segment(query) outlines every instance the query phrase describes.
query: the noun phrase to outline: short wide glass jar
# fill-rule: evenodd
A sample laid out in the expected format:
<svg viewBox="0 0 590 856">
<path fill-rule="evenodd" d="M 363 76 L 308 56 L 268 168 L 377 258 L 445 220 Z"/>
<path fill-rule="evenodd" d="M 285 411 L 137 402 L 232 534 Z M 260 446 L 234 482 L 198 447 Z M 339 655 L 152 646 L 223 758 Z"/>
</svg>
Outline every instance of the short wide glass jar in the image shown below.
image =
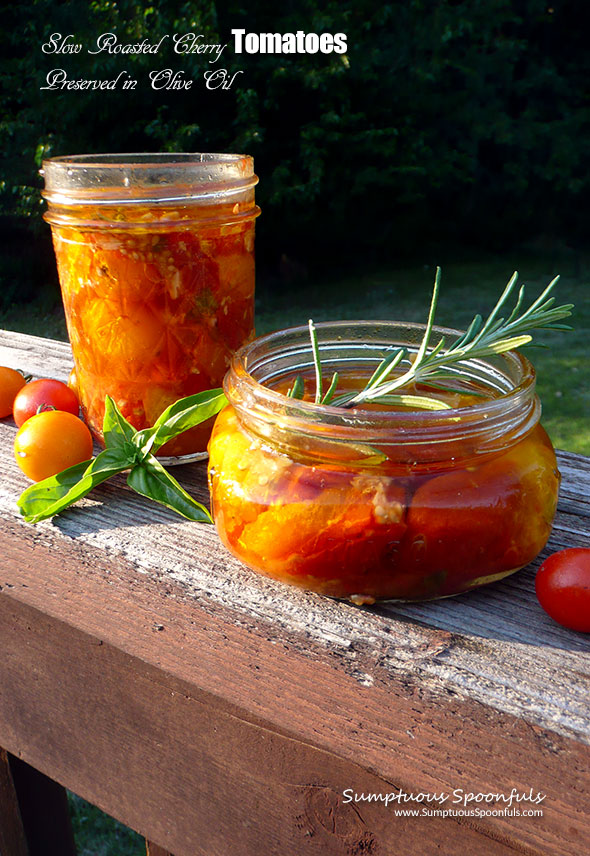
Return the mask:
<svg viewBox="0 0 590 856">
<path fill-rule="evenodd" d="M 535 375 L 530 362 L 517 352 L 466 362 L 446 383 L 446 392 L 423 384 L 418 393 L 445 400 L 450 410 L 390 410 L 380 405 L 348 410 L 290 398 L 286 394 L 298 373 L 303 376 L 308 398 L 316 386 L 308 330 L 302 326 L 265 336 L 242 348 L 234 357 L 224 386 L 230 405 L 218 416 L 209 445 L 209 475 L 214 521 L 223 543 L 247 565 L 269 576 L 314 591 L 364 604 L 381 599 L 417 600 L 450 596 L 502 578 L 531 562 L 548 541 L 557 501 L 559 477 L 552 443 L 539 423 L 540 403 L 534 391 Z M 326 383 L 337 370 L 344 389 L 361 388 L 391 346 L 406 346 L 410 355 L 418 349 L 424 326 L 391 322 L 337 322 L 316 325 Z M 458 331 L 435 328 L 432 345 L 444 334 L 451 341 Z"/>
<path fill-rule="evenodd" d="M 49 159 L 43 163 L 48 210 L 44 217 L 51 225 L 81 407 L 93 434 L 101 441 L 105 396 L 113 396 L 124 415 L 138 430 L 152 425 L 163 410 L 180 397 L 220 386 L 234 351 L 254 336 L 254 221 L 259 212 L 254 200 L 255 177 L 252 157 L 230 154 L 134 154 L 126 155 L 81 155 Z M 185 433 L 160 450 L 163 456 L 204 456 L 211 423 Z"/>
</svg>

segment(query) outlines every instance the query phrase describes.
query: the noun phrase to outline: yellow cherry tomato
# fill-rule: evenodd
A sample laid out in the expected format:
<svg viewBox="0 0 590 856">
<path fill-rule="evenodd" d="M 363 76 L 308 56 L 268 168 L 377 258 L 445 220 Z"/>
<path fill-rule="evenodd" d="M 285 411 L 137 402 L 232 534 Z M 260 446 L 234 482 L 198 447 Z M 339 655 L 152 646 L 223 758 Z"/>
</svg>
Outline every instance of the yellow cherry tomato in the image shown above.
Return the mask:
<svg viewBox="0 0 590 856">
<path fill-rule="evenodd" d="M 91 458 L 93 449 L 92 437 L 88 428 L 79 418 L 70 413 L 63 411 L 43 411 L 27 420 L 16 434 L 14 445 L 15 458 L 21 470 L 33 481 L 37 482 L 54 475 L 69 467 Z"/>
</svg>

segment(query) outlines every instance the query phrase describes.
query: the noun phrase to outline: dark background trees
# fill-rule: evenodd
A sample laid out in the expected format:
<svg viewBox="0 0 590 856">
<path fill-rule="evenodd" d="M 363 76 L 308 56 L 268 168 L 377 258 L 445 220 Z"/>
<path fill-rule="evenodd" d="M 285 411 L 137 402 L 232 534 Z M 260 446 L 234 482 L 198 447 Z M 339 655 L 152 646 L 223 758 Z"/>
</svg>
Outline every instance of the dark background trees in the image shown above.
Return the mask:
<svg viewBox="0 0 590 856">
<path fill-rule="evenodd" d="M 44 156 L 105 151 L 244 151 L 254 155 L 260 182 L 257 196 L 263 211 L 257 241 L 259 271 L 273 271 L 284 254 L 311 271 L 391 260 L 405 254 L 423 257 L 442 246 L 505 250 L 532 241 L 557 241 L 576 249 L 582 247 L 590 209 L 588 161 L 590 142 L 590 58 L 585 41 L 584 3 L 573 0 L 551 3 L 538 0 L 411 0 L 386 4 L 369 0 L 294 0 L 280 4 L 267 0 L 138 3 L 133 0 L 93 0 L 86 2 L 31 0 L 24 25 L 22 6 L 7 12 L 2 19 L 4 54 L 2 61 L 0 199 L 2 258 L 0 302 L 29 297 L 55 276 L 48 229 L 41 220 L 39 167 Z M 158 39 L 166 33 L 203 32 L 210 42 L 229 43 L 219 63 L 209 66 L 202 55 L 178 56 L 167 46 L 157 55 L 44 55 L 40 49 L 52 33 L 74 34 L 77 41 L 92 48 L 99 34 L 111 31 L 124 43 Z M 347 55 L 235 55 L 230 30 L 238 26 L 254 32 L 345 32 L 349 38 Z M 42 91 L 48 70 L 64 68 L 70 78 L 111 79 L 124 69 L 139 81 L 136 91 Z M 149 85 L 149 70 L 171 67 L 196 81 L 188 92 L 154 91 Z M 212 66 L 243 71 L 230 91 L 207 91 L 202 74 Z"/>
</svg>

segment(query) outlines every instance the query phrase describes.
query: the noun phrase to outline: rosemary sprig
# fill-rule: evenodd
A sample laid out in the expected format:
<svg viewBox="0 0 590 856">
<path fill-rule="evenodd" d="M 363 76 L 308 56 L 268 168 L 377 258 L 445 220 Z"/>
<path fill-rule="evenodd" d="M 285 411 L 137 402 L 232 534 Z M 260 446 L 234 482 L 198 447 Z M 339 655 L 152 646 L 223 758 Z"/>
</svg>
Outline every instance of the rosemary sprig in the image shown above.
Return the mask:
<svg viewBox="0 0 590 856">
<path fill-rule="evenodd" d="M 308 323 L 314 361 L 316 381 L 315 401 L 316 405 L 322 403 L 322 368 L 319 353 L 319 348 L 315 326 L 311 318 Z"/>
<path fill-rule="evenodd" d="M 330 404 L 336 389 L 339 377 L 338 372 L 335 372 L 326 393 L 322 396 L 323 382 L 322 369 L 319 352 L 316 329 L 313 321 L 310 319 L 308 323 L 314 363 L 316 384 L 315 399 L 315 404 Z M 299 399 L 303 398 L 304 392 L 304 381 L 302 375 L 297 375 L 292 386 L 287 393 L 287 397 Z"/>
<path fill-rule="evenodd" d="M 292 386 L 287 393 L 287 397 L 291 398 L 302 399 L 304 394 L 304 381 L 302 375 L 297 375 Z"/>
<path fill-rule="evenodd" d="M 505 309 L 518 281 L 518 273 L 514 272 L 497 302 L 485 320 L 479 314 L 474 317 L 464 334 L 446 348 L 445 336 L 441 338 L 433 348 L 430 343 L 440 289 L 441 270 L 437 267 L 429 313 L 422 340 L 415 356 L 410 358 L 406 348 L 401 347 L 390 352 L 379 365 L 363 389 L 357 393 L 351 392 L 335 395 L 337 375 L 333 378 L 327 394 L 322 398 L 322 372 L 317 336 L 313 322 L 309 322 L 316 377 L 316 389 L 315 402 L 348 408 L 374 401 L 423 409 L 448 409 L 449 405 L 441 400 L 430 397 L 396 393 L 402 388 L 425 381 L 434 387 L 445 389 L 444 384 L 437 384 L 438 380 L 448 379 L 457 373 L 456 365 L 464 361 L 502 353 L 529 344 L 532 340 L 531 330 L 548 329 L 571 330 L 569 326 L 558 322 L 571 315 L 573 304 L 555 305 L 555 298 L 549 296 L 559 279 L 555 277 L 525 311 L 521 312 L 525 294 L 525 285 L 520 287 L 514 307 L 506 317 L 500 315 Z M 407 370 L 391 379 L 393 370 L 409 359 L 411 363 Z M 302 397 L 303 383 L 298 386 L 297 380 L 289 392 L 290 397 Z"/>
</svg>

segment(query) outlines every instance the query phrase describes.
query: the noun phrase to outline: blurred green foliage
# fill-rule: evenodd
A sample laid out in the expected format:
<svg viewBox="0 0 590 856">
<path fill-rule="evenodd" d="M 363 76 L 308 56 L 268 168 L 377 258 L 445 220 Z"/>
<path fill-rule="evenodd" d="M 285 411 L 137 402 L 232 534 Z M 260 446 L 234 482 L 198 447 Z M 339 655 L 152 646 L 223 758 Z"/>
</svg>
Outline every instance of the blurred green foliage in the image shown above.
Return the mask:
<svg viewBox="0 0 590 856">
<path fill-rule="evenodd" d="M 78 856 L 145 856 L 146 850 L 145 840 L 136 833 L 119 823 L 96 807 L 88 803 L 73 793 L 68 793 L 68 800 L 73 832 Z"/>
<path fill-rule="evenodd" d="M 278 5 L 272 0 L 165 2 L 140 3 L 135 0 L 30 0 L 24 30 L 22 7 L 14 6 L 2 17 L 3 53 L 0 68 L 2 154 L 0 164 L 0 241 L 8 259 L 0 268 L 4 305 L 54 274 L 48 228 L 42 224 L 38 169 L 44 156 L 85 152 L 116 151 L 245 151 L 254 155 L 261 180 L 257 195 L 264 212 L 257 239 L 259 269 L 275 267 L 283 255 L 323 269 L 394 259 L 432 245 L 470 244 L 498 250 L 541 236 L 575 248 L 581 245 L 589 209 L 590 101 L 586 84 L 590 76 L 590 58 L 576 0 L 460 0 L 380 2 L 376 0 L 295 0 Z M 232 27 L 257 32 L 346 32 L 348 54 L 270 55 L 234 54 Z M 43 91 L 48 71 L 63 68 L 70 79 L 113 79 L 123 69 L 139 81 L 134 91 Z M 104 31 L 116 33 L 119 43 L 156 42 L 167 33 L 170 37 L 157 55 L 87 54 Z M 205 35 L 204 41 L 229 43 L 218 63 L 209 64 L 205 55 L 173 53 L 171 35 L 189 32 Z M 189 91 L 153 90 L 148 72 L 165 68 L 181 71 L 195 82 Z M 40 48 L 55 32 L 72 36 L 85 47 L 76 55 L 45 55 Z M 242 72 L 230 90 L 206 90 L 202 73 L 220 67 Z M 14 246 L 32 247 L 15 260 Z"/>
</svg>

